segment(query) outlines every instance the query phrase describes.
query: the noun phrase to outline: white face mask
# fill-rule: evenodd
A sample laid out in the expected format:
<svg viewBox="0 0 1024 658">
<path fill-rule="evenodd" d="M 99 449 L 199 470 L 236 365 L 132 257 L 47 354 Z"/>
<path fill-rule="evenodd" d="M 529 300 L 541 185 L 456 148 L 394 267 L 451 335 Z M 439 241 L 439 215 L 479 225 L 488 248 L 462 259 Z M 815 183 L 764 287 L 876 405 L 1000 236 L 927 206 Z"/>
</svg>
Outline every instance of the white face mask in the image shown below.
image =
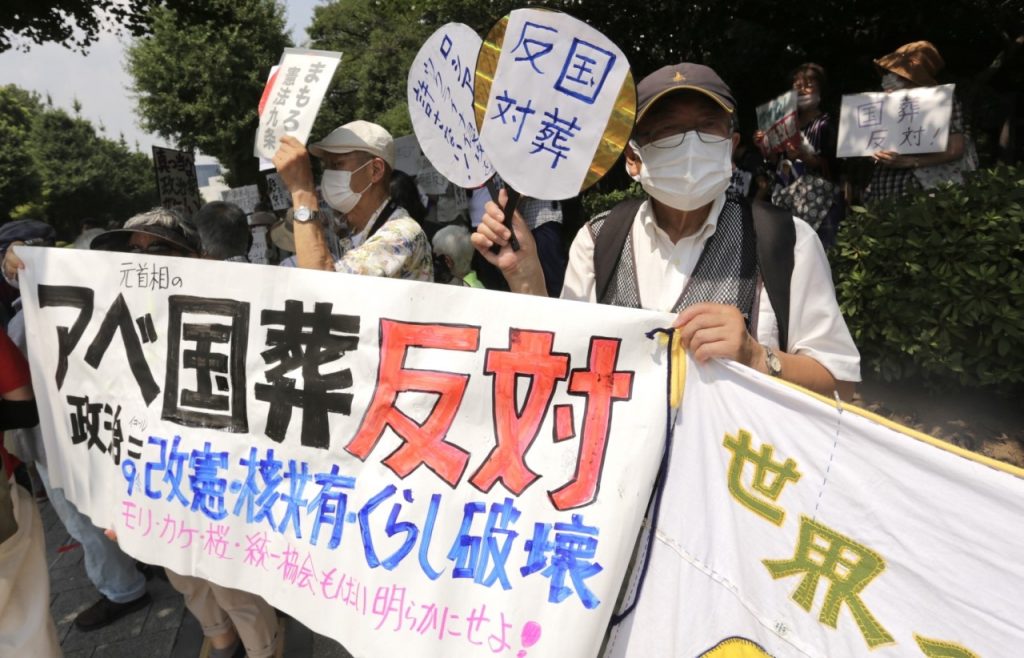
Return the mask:
<svg viewBox="0 0 1024 658">
<path fill-rule="evenodd" d="M 884 74 L 883 73 L 881 85 L 884 91 L 891 91 L 909 88 L 912 84 L 898 75 L 890 72 L 888 72 Z"/>
<path fill-rule="evenodd" d="M 669 207 L 685 211 L 695 210 L 709 203 L 728 188 L 732 173 L 732 142 L 728 138 L 716 143 L 704 143 L 694 131 L 689 131 L 680 145 L 662 149 L 657 144 L 679 138 L 674 136 L 640 147 L 631 142 L 641 161 L 640 175 L 635 178 L 650 196 Z"/>
<path fill-rule="evenodd" d="M 351 189 L 351 179 L 354 173 L 371 164 L 371 159 L 353 171 L 335 170 L 325 170 L 321 180 L 321 185 L 324 198 L 331 207 L 342 213 L 348 213 L 356 206 L 367 189 L 372 185 L 372 181 L 360 192 L 356 192 Z"/>
<path fill-rule="evenodd" d="M 808 95 L 798 95 L 797 100 L 798 107 L 801 109 L 807 109 L 817 107 L 820 102 L 820 94 L 816 92 Z"/>
</svg>

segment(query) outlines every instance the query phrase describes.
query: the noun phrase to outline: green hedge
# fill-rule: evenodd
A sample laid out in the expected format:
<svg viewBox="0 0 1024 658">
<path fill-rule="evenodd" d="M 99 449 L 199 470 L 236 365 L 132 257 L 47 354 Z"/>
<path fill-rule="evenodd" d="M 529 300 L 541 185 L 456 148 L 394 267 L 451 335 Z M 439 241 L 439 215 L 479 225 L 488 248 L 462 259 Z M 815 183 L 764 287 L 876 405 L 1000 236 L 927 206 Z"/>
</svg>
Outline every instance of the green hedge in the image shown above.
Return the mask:
<svg viewBox="0 0 1024 658">
<path fill-rule="evenodd" d="M 616 204 L 628 198 L 638 198 L 645 195 L 639 183 L 633 182 L 626 188 L 603 193 L 591 188 L 580 197 L 583 208 L 583 216 L 586 221 L 603 212 L 611 210 Z"/>
<path fill-rule="evenodd" d="M 1005 166 L 973 173 L 964 186 L 947 186 L 865 208 L 855 207 L 842 226 L 831 256 L 839 302 L 861 353 L 863 370 L 887 381 L 919 377 L 929 385 L 955 384 L 1016 389 L 1024 379 L 1024 169 Z"/>
</svg>

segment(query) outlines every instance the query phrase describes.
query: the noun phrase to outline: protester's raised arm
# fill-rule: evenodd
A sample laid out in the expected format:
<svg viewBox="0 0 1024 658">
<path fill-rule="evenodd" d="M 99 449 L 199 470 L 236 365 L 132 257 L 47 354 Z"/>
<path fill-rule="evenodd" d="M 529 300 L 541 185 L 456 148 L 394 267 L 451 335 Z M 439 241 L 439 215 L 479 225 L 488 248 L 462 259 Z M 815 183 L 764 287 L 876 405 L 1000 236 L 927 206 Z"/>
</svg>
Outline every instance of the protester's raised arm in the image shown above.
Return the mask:
<svg viewBox="0 0 1024 658">
<path fill-rule="evenodd" d="M 319 210 L 309 153 L 303 144 L 291 136 L 284 136 L 274 157 L 273 162 L 283 182 L 291 194 L 293 208 L 307 208 L 313 211 Z M 334 262 L 327 244 L 323 227 L 319 221 L 295 222 L 293 228 L 295 242 L 296 264 L 301 268 L 334 271 Z"/>
<path fill-rule="evenodd" d="M 520 214 L 516 212 L 513 217 L 513 226 L 521 248 L 516 252 L 508 245 L 511 233 L 504 223 L 504 206 L 507 201 L 507 193 L 503 189 L 499 195 L 499 203 L 487 202 L 481 223 L 471 237 L 472 243 L 485 259 L 500 270 L 508 283 L 512 292 L 542 296 L 547 296 L 544 276 L 532 235 Z M 501 250 L 496 254 L 489 250 L 496 244 Z"/>
</svg>

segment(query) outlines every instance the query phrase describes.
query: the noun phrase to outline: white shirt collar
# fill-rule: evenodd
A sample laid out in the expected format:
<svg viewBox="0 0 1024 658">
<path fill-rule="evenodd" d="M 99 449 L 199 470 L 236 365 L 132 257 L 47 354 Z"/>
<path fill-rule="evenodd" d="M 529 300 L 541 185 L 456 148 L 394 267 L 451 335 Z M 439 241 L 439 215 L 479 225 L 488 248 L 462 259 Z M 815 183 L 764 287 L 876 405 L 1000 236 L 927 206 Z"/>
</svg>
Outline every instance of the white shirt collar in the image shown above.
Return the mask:
<svg viewBox="0 0 1024 658">
<path fill-rule="evenodd" d="M 680 243 L 688 241 L 700 244 L 714 234 L 721 213 L 727 200 L 726 192 L 723 191 L 713 202 L 707 218 L 701 227 L 693 234 L 681 239 Z M 674 246 L 666 232 L 657 225 L 654 215 L 652 202 L 648 200 L 644 205 L 641 211 L 641 218 L 644 229 L 651 238 L 652 250 L 659 241 L 670 247 Z"/>
</svg>

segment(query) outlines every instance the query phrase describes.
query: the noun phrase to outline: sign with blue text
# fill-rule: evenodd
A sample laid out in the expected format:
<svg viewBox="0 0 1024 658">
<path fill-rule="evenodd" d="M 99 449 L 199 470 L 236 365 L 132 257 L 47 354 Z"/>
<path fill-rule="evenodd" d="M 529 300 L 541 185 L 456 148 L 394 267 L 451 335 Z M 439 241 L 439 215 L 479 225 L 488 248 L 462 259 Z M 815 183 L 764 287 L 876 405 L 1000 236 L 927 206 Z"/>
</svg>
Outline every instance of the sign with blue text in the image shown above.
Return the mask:
<svg viewBox="0 0 1024 658">
<path fill-rule="evenodd" d="M 27 268 L 22 279 L 31 361 L 51 480 L 98 525 L 116 530 L 119 543 L 137 559 L 259 594 L 309 627 L 342 642 L 354 656 L 595 656 L 610 618 L 649 496 L 664 444 L 666 407 L 665 346 L 644 333 L 671 320 L 662 314 L 431 284 L 267 266 L 128 254 L 23 248 Z"/>
<path fill-rule="evenodd" d="M 440 174 L 459 187 L 477 187 L 485 183 L 495 172 L 481 144 L 474 116 L 474 72 L 482 40 L 472 29 L 462 24 L 450 23 L 441 27 L 428 38 L 414 60 L 408 76 L 408 105 L 414 131 L 423 152 Z"/>
<path fill-rule="evenodd" d="M 490 32 L 477 64 L 476 112 L 482 144 L 505 183 L 526 196 L 549 201 L 573 197 L 600 178 L 620 154 L 632 129 L 636 106 L 635 89 L 627 59 L 618 46 L 594 28 L 564 13 L 534 9 L 514 10 Z"/>
</svg>

